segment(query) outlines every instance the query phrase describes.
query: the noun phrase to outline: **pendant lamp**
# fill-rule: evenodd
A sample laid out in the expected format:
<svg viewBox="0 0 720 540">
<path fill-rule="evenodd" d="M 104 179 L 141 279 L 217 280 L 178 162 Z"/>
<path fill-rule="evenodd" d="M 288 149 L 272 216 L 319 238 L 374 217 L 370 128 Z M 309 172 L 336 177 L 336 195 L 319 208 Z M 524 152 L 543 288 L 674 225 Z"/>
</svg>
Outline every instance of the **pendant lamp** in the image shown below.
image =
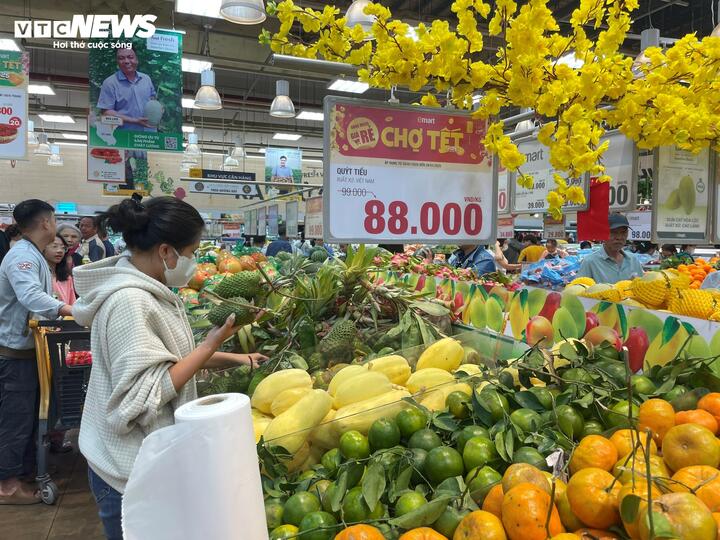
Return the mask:
<svg viewBox="0 0 720 540">
<path fill-rule="evenodd" d="M 57 145 L 51 145 L 51 154 L 48 158 L 47 163 L 50 166 L 64 166 L 64 161 L 60 154 L 60 147 Z"/>
<path fill-rule="evenodd" d="M 266 13 L 263 0 L 223 0 L 220 9 L 220 15 L 225 19 L 233 23 L 238 24 L 249 25 L 262 23 L 266 18 Z"/>
<path fill-rule="evenodd" d="M 375 16 L 365 14 L 364 9 L 371 4 L 371 0 L 353 0 L 345 15 L 347 27 L 353 29 L 358 23 L 366 33 L 370 34 L 372 30 L 372 26 L 376 20 Z M 373 39 L 372 36 L 367 39 Z"/>
<path fill-rule="evenodd" d="M 44 133 L 40 133 L 38 137 L 39 144 L 32 154 L 36 155 L 45 156 L 50 156 L 52 152 L 49 144 L 48 143 L 48 136 Z"/>
<path fill-rule="evenodd" d="M 295 107 L 289 95 L 289 82 L 286 80 L 278 80 L 276 83 L 276 96 L 271 104 L 270 115 L 277 118 L 294 118 L 296 115 Z"/>
<path fill-rule="evenodd" d="M 201 72 L 201 85 L 196 94 L 194 103 L 196 108 L 204 110 L 218 110 L 222 109 L 222 102 L 219 94 L 215 86 L 215 74 L 213 70 L 208 69 Z"/>
</svg>

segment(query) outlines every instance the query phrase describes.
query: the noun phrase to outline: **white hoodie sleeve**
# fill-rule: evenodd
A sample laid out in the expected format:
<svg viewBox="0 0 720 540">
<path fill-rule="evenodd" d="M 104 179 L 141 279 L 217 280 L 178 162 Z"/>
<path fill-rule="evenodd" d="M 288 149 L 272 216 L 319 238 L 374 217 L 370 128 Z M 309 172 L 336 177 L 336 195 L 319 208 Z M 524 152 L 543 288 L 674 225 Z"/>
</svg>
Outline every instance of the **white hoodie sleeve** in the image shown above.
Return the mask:
<svg viewBox="0 0 720 540">
<path fill-rule="evenodd" d="M 159 336 L 168 334 L 167 323 L 155 308 L 157 304 L 149 293 L 136 289 L 127 289 L 113 295 L 108 301 L 108 308 L 113 315 L 106 318 L 105 337 L 106 350 L 104 356 L 108 359 L 112 390 L 106 408 L 108 425 L 118 434 L 124 434 L 130 431 L 138 424 L 144 428 L 154 426 L 161 409 L 177 396 L 168 369 L 180 359 L 170 351 Z"/>
</svg>

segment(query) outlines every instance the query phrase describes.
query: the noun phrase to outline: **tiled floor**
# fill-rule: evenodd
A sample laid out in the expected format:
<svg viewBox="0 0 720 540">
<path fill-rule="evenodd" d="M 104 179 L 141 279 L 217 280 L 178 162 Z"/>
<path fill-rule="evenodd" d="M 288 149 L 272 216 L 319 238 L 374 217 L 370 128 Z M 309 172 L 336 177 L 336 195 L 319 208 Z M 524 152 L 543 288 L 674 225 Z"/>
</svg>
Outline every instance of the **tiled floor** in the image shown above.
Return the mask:
<svg viewBox="0 0 720 540">
<path fill-rule="evenodd" d="M 88 487 L 86 462 L 76 450 L 71 454 L 50 456 L 51 467 L 50 472 L 53 479 L 58 485 L 61 494 L 59 500 L 52 506 L 41 504 L 29 506 L 0 506 L 0 539 L 5 540 L 102 540 L 104 537 L 94 501 Z"/>
</svg>

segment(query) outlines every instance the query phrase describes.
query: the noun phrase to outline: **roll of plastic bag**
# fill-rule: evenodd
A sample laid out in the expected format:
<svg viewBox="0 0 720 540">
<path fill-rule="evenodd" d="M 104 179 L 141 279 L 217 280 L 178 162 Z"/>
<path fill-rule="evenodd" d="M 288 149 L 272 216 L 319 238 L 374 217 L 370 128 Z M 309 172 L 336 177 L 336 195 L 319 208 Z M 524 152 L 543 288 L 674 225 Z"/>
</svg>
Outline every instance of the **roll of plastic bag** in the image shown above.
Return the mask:
<svg viewBox="0 0 720 540">
<path fill-rule="evenodd" d="M 176 424 L 153 432 L 144 440 L 130 476 L 123 498 L 122 519 L 125 540 L 264 540 L 268 538 L 259 468 L 252 423 L 250 399 L 243 394 L 222 394 L 198 399 L 182 406 L 175 413 Z"/>
</svg>

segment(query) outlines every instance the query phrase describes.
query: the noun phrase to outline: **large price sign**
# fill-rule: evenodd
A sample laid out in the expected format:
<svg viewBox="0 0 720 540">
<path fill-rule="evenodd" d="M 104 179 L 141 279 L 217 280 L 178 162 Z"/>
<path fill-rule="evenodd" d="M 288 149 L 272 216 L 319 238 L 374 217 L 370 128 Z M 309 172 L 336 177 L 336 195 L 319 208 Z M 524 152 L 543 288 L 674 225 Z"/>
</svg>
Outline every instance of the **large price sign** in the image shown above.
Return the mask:
<svg viewBox="0 0 720 540">
<path fill-rule="evenodd" d="M 610 144 L 603 156 L 603 163 L 606 168 L 605 174 L 609 175 L 612 179 L 609 188 L 609 199 L 610 209 L 614 211 L 626 211 L 635 209 L 638 172 L 638 165 L 637 152 L 634 142 L 619 132 L 615 131 L 608 133 L 601 139 L 601 143 L 608 139 Z"/>
<path fill-rule="evenodd" d="M 549 211 L 549 204 L 547 198 L 549 192 L 556 186 L 553 177 L 554 173 L 562 174 L 551 167 L 549 155 L 549 149 L 533 138 L 517 142 L 518 150 L 526 156 L 526 162 L 521 168 L 522 172 L 533 177 L 534 183 L 530 190 L 517 184 L 516 174 L 511 174 L 509 179 L 511 198 L 511 209 L 513 213 L 543 213 Z M 586 174 L 583 178 L 568 181 L 568 185 L 582 186 L 588 200 L 589 180 Z M 564 206 L 564 211 L 571 212 L 587 209 L 587 203 L 583 205 L 568 204 Z"/>
<path fill-rule="evenodd" d="M 627 213 L 626 216 L 630 225 L 629 239 L 633 241 L 651 241 L 652 237 L 652 213 L 648 211 L 643 212 L 635 212 Z"/>
<path fill-rule="evenodd" d="M 15 51 L 0 50 L 0 159 L 25 159 L 27 155 L 27 145 L 28 97 L 27 88 L 29 77 L 29 54 Z"/>
<path fill-rule="evenodd" d="M 338 242 L 369 242 L 378 243 L 431 242 L 436 244 L 487 243 L 494 238 L 497 209 L 497 181 L 493 180 L 492 164 L 482 143 L 486 132 L 486 123 L 456 111 L 383 104 L 367 101 L 329 97 L 325 101 L 325 123 L 324 222 L 326 239 Z"/>
<path fill-rule="evenodd" d="M 509 194 L 508 187 L 508 172 L 504 169 L 498 173 L 498 195 L 497 199 L 498 209 L 498 215 L 506 215 L 510 214 Z"/>
</svg>

